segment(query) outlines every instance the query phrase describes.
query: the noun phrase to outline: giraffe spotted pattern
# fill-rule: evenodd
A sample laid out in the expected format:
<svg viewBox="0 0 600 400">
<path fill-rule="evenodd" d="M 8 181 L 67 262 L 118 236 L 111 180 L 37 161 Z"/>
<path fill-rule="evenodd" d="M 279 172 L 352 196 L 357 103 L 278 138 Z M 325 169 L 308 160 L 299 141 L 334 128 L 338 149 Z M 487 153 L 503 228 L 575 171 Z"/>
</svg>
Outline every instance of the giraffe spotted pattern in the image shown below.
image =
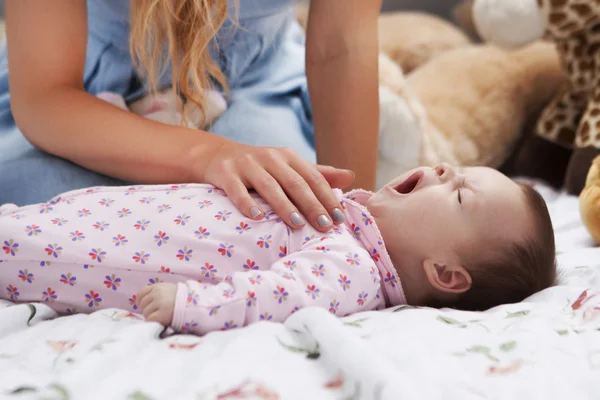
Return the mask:
<svg viewBox="0 0 600 400">
<path fill-rule="evenodd" d="M 547 33 L 556 43 L 563 67 L 569 79 L 569 85 L 548 107 L 543 113 L 537 127 L 537 132 L 540 136 L 564 146 L 580 148 L 592 146 L 600 150 L 600 90 L 598 83 L 600 75 L 600 0 L 537 0 L 547 23 Z"/>
</svg>

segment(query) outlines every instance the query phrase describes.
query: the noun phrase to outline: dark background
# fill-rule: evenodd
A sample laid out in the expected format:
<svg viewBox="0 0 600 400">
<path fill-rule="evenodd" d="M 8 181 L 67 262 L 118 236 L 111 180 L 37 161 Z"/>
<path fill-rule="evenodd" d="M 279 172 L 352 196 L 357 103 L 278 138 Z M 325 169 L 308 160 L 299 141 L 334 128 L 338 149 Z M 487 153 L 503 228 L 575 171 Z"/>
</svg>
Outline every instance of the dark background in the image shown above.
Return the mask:
<svg viewBox="0 0 600 400">
<path fill-rule="evenodd" d="M 384 0 L 382 9 L 383 11 L 402 10 L 421 10 L 435 13 L 448 19 L 452 7 L 460 1 L 458 0 Z M 5 0 L 0 0 L 0 15 L 4 16 L 4 6 Z M 53 1 L 51 0 L 39 0 L 42 1 Z M 130 0 L 121 0 L 125 2 Z M 18 0 L 9 0 L 12 1 L 20 1 Z"/>
<path fill-rule="evenodd" d="M 450 18 L 451 9 L 461 1 L 459 0 L 384 0 L 383 3 L 382 11 L 405 10 L 420 10 L 434 13 L 446 18 Z"/>
</svg>

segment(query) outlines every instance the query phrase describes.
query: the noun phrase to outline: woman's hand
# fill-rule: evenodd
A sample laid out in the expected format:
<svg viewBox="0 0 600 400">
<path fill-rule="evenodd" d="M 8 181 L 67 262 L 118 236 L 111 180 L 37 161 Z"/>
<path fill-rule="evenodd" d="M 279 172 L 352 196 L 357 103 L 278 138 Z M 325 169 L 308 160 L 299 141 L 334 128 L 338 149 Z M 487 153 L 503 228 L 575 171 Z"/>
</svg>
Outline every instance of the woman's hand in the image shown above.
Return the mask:
<svg viewBox="0 0 600 400">
<path fill-rule="evenodd" d="M 292 150 L 287 148 L 257 147 L 234 143 L 228 143 L 221 146 L 205 167 L 204 181 L 223 189 L 239 210 L 248 217 L 258 220 L 264 217 L 264 213 L 249 194 L 247 189 L 254 189 L 291 228 L 300 228 L 308 222 L 320 231 L 325 232 L 331 229 L 334 224 L 345 222 L 339 201 L 332 192 L 332 187 L 343 189 L 351 185 L 355 175 L 350 171 L 321 166 L 316 166 L 303 160 Z"/>
</svg>

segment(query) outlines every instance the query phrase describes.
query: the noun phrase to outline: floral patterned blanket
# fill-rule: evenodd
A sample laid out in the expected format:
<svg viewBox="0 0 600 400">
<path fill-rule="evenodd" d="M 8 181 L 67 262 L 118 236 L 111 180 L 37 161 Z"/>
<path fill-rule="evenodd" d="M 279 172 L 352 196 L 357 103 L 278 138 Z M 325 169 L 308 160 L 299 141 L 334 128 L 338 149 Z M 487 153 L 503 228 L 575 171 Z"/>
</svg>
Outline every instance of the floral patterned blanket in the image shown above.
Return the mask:
<svg viewBox="0 0 600 400">
<path fill-rule="evenodd" d="M 370 312 L 339 319 L 321 309 L 304 309 L 291 316 L 285 324 L 262 322 L 243 329 L 210 334 L 204 337 L 172 335 L 157 324 L 143 322 L 138 315 L 117 309 L 59 318 L 43 304 L 15 305 L 0 301 L 0 399 L 380 399 L 585 399 L 600 398 L 600 249 L 593 246 L 577 215 L 577 199 L 539 187 L 549 203 L 555 226 L 563 282 L 518 304 L 503 306 L 481 313 L 399 307 L 381 312 Z"/>
</svg>

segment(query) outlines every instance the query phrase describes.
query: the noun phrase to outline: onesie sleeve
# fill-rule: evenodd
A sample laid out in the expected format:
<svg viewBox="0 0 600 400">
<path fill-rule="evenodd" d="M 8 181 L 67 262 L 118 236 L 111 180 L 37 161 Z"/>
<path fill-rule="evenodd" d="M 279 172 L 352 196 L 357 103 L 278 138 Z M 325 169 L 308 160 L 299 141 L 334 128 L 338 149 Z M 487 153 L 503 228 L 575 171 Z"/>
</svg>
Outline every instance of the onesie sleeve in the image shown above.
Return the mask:
<svg viewBox="0 0 600 400">
<path fill-rule="evenodd" d="M 265 270 L 260 269 L 233 273 L 218 285 L 212 286 L 205 285 L 197 281 L 189 281 L 179 284 L 172 326 L 177 331 L 204 334 L 211 331 L 237 328 L 259 321 L 283 322 L 288 316 L 303 307 L 322 307 L 339 316 L 373 309 L 382 303 L 380 289 L 380 276 L 374 261 L 368 251 L 350 241 L 334 241 L 324 242 L 317 238 L 305 243 L 300 250 L 281 259 Z"/>
</svg>

